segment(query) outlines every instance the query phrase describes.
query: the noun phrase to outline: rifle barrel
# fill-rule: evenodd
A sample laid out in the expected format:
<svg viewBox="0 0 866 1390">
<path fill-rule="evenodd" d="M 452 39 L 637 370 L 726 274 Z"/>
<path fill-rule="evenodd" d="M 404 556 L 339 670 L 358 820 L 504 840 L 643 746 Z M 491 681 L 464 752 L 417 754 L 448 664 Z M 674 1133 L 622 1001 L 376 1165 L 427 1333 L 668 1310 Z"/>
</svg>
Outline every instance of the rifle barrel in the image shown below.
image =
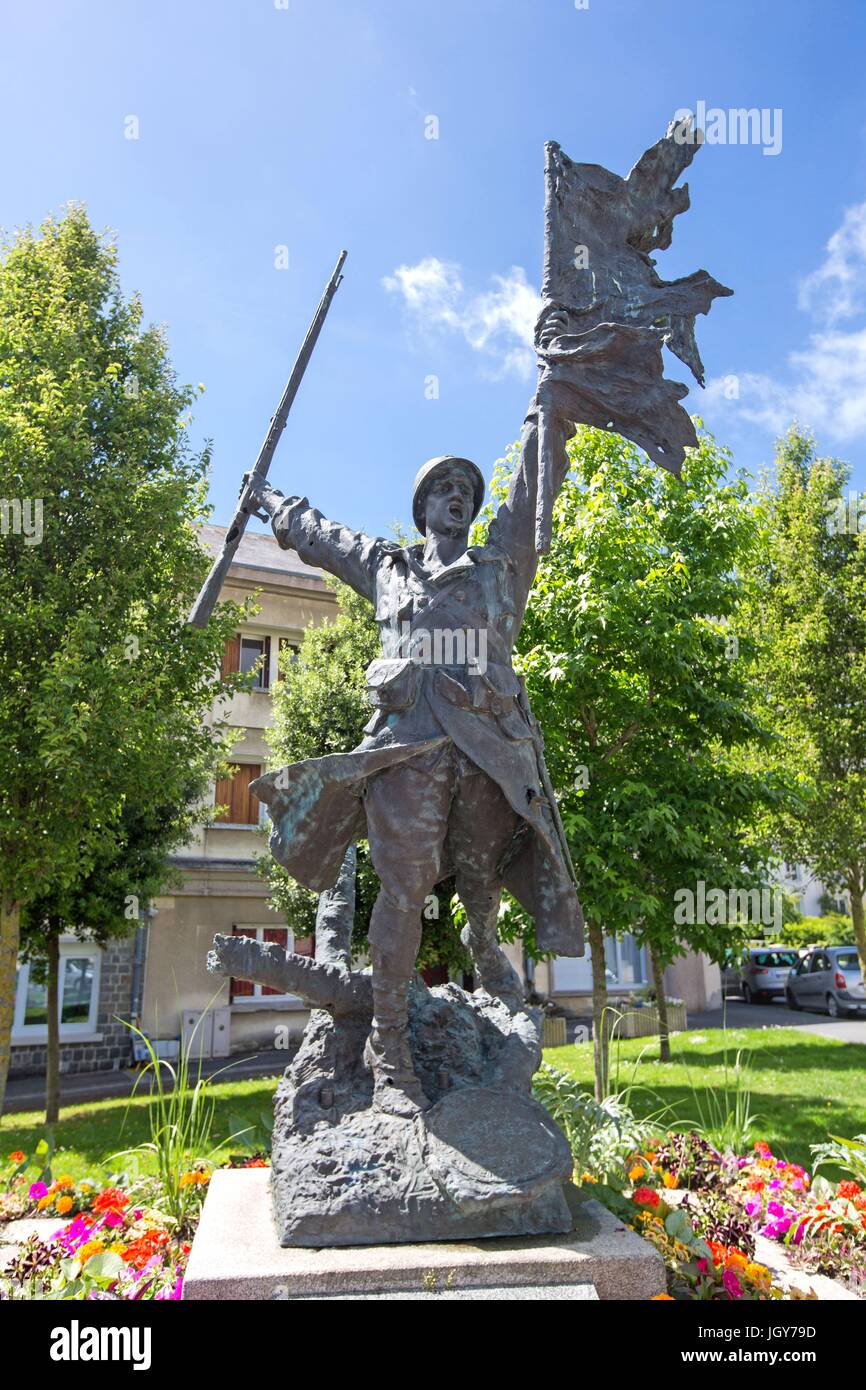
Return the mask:
<svg viewBox="0 0 866 1390">
<path fill-rule="evenodd" d="M 276 410 L 270 421 L 265 438 L 252 471 L 264 478 L 267 474 L 294 400 L 336 291 L 343 278 L 342 268 L 348 253 L 342 250 L 311 322 Z M 202 629 L 208 622 L 250 517 L 257 509 L 248 487 L 242 490 L 233 519 L 227 531 L 221 552 L 216 558 L 189 615 L 188 624 Z"/>
</svg>

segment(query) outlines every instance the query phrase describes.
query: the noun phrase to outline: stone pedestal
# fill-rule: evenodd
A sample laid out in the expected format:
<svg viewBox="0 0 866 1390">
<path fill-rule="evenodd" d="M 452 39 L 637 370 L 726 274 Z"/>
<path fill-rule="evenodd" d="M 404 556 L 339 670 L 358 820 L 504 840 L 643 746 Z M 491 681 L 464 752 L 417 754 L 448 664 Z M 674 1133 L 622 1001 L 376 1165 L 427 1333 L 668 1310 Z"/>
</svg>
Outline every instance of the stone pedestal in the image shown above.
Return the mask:
<svg viewBox="0 0 866 1390">
<path fill-rule="evenodd" d="M 576 1200 L 573 1190 L 567 1194 L 573 1215 L 572 1230 L 561 1235 L 335 1248 L 286 1248 L 279 1244 L 273 1214 L 269 1171 L 263 1169 L 218 1170 L 213 1175 L 188 1265 L 183 1297 L 191 1300 L 408 1299 L 434 1298 L 486 1300 L 511 1299 L 645 1299 L 665 1289 L 664 1267 L 657 1252 L 594 1200 Z"/>
</svg>

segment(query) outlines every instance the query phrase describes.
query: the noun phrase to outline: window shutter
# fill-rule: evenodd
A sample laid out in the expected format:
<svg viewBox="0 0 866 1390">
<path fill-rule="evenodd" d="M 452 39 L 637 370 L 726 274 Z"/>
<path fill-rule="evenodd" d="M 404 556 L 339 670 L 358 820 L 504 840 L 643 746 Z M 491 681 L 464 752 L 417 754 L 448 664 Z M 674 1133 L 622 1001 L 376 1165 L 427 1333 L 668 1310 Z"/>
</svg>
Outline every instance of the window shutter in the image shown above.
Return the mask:
<svg viewBox="0 0 866 1390">
<path fill-rule="evenodd" d="M 230 981 L 230 1003 L 239 998 L 252 996 L 254 992 L 254 984 L 250 981 L 232 979 Z M 255 929 L 247 928 L 232 927 L 233 935 L 244 936 L 255 940 L 256 934 Z"/>
<path fill-rule="evenodd" d="M 232 790 L 233 774 L 236 769 L 232 765 L 228 777 L 217 779 L 216 783 L 214 805 L 228 808 L 228 814 L 221 818 L 225 821 L 231 821 Z"/>
<path fill-rule="evenodd" d="M 261 774 L 261 765 L 241 764 L 237 768 L 231 787 L 232 794 L 229 817 L 231 823 L 241 825 L 257 825 L 259 820 L 259 801 L 249 790 L 250 782 Z"/>
<path fill-rule="evenodd" d="M 221 662 L 221 678 L 225 679 L 229 675 L 236 674 L 240 668 L 240 648 L 241 636 L 238 632 L 234 637 L 226 641 Z"/>
<path fill-rule="evenodd" d="M 264 649 L 260 680 L 262 689 L 268 689 L 270 685 L 271 647 L 271 637 L 267 634 L 264 638 Z"/>
</svg>

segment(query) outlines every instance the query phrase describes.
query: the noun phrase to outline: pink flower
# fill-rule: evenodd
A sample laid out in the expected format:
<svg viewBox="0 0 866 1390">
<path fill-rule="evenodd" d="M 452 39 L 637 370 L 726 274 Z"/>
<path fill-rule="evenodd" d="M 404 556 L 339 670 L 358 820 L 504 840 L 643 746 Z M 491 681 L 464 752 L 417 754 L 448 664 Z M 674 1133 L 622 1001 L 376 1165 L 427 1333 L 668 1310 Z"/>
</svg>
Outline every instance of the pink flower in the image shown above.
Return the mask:
<svg viewBox="0 0 866 1390">
<path fill-rule="evenodd" d="M 48 1190 L 47 1185 L 40 1181 L 36 1181 L 30 1186 L 28 1195 L 31 1200 L 36 1201 L 47 1195 Z"/>
<path fill-rule="evenodd" d="M 105 1216 L 102 1224 L 110 1228 L 114 1228 L 123 1225 L 123 1216 L 119 1213 L 115 1211 L 109 1211 Z"/>
<path fill-rule="evenodd" d="M 797 1227 L 793 1237 L 793 1242 L 796 1246 L 802 1242 L 806 1226 L 806 1221 L 801 1221 Z"/>
<path fill-rule="evenodd" d="M 723 1286 L 732 1298 L 738 1298 L 742 1296 L 743 1290 L 735 1271 L 728 1269 L 723 1272 L 722 1280 Z"/>
<path fill-rule="evenodd" d="M 708 1271 L 708 1263 L 705 1257 L 701 1257 L 697 1259 L 696 1264 L 698 1269 L 702 1274 L 706 1274 Z"/>
</svg>

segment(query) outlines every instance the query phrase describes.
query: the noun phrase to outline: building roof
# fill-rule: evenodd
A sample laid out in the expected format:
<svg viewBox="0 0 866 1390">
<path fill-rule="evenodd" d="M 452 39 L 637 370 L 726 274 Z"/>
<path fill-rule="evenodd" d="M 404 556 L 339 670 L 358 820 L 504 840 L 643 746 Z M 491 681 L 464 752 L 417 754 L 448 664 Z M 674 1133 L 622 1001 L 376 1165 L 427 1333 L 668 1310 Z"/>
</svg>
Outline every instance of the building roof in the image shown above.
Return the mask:
<svg viewBox="0 0 866 1390">
<path fill-rule="evenodd" d="M 232 571 L 237 567 L 273 571 L 283 574 L 292 574 L 312 579 L 323 580 L 323 572 L 302 562 L 294 551 L 282 549 L 272 535 L 247 530 L 241 540 L 232 562 Z M 228 527 L 207 524 L 200 527 L 201 539 L 215 557 L 221 551 Z"/>
</svg>

